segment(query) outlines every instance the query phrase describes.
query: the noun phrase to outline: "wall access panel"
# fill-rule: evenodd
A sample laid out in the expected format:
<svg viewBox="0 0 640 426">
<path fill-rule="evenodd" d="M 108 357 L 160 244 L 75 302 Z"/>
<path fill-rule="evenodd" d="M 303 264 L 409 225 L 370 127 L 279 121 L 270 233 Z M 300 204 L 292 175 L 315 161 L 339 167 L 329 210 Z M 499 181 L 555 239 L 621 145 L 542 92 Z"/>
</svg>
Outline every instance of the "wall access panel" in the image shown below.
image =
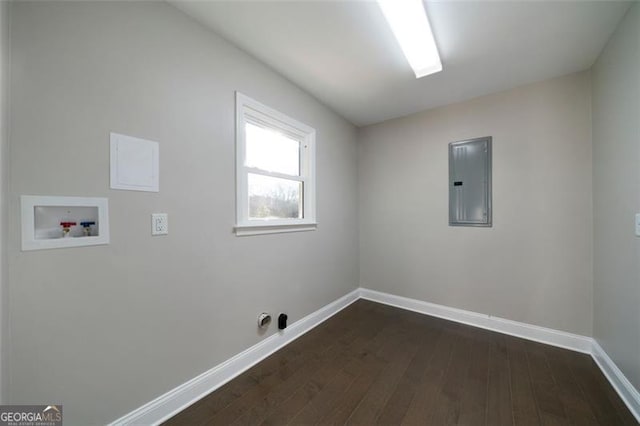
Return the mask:
<svg viewBox="0 0 640 426">
<path fill-rule="evenodd" d="M 156 142 L 134 137 L 115 133 L 110 133 L 110 185 L 112 189 L 154 192 L 159 192 L 159 144 Z"/>
</svg>

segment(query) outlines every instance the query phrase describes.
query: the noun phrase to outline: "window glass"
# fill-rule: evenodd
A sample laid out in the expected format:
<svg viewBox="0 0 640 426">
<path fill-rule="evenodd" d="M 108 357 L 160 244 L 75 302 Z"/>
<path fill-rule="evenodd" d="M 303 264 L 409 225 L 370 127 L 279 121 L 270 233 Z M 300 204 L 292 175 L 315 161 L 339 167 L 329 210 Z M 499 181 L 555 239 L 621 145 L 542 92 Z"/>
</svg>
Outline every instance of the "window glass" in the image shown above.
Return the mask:
<svg viewBox="0 0 640 426">
<path fill-rule="evenodd" d="M 261 127 L 251 123 L 246 123 L 245 129 L 246 147 L 246 166 L 272 172 L 296 176 L 300 176 L 300 142 L 274 130 Z"/>
<path fill-rule="evenodd" d="M 303 187 L 302 182 L 257 174 L 249 173 L 248 178 L 249 219 L 273 219 L 302 218 L 302 191 Z"/>
</svg>

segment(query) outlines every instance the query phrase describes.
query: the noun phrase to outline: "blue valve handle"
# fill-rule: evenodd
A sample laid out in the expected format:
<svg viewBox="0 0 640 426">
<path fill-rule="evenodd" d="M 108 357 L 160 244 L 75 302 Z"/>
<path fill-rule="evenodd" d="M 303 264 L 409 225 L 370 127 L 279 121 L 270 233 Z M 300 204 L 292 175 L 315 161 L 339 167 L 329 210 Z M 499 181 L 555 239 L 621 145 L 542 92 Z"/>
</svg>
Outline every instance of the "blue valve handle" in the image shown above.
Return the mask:
<svg viewBox="0 0 640 426">
<path fill-rule="evenodd" d="M 95 225 L 95 221 L 84 221 L 79 224 L 83 227 L 87 228 L 91 226 L 91 225 Z"/>
</svg>

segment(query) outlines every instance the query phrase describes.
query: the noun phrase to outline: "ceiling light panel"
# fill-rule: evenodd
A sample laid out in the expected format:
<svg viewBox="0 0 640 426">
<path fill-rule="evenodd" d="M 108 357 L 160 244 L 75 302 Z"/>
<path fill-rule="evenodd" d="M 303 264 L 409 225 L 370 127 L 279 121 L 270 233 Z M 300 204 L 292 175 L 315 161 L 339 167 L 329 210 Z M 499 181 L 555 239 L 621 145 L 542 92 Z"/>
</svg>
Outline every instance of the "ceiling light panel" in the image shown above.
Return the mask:
<svg viewBox="0 0 640 426">
<path fill-rule="evenodd" d="M 398 41 L 407 60 L 418 78 L 442 71 L 442 65 L 434 38 L 422 0 L 377 0 L 380 7 L 395 36 Z"/>
</svg>

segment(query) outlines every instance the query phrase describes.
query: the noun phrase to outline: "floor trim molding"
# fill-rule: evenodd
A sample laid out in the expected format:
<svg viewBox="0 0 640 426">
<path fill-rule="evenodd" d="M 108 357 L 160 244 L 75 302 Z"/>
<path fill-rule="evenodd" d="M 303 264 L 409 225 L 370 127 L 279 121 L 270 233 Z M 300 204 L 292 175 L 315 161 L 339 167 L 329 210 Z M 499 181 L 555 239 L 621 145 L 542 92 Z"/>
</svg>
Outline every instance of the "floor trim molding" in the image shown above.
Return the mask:
<svg viewBox="0 0 640 426">
<path fill-rule="evenodd" d="M 361 298 L 448 320 L 494 331 L 584 353 L 591 354 L 592 339 L 588 337 L 529 324 L 450 307 L 367 289 L 361 287 Z"/>
<path fill-rule="evenodd" d="M 592 357 L 610 383 L 619 395 L 639 423 L 640 423 L 640 393 L 630 382 L 614 362 L 602 348 L 594 338 L 592 348 Z"/>
<path fill-rule="evenodd" d="M 272 335 L 251 347 L 207 371 L 162 395 L 111 423 L 112 426 L 129 425 L 156 425 L 161 423 L 207 395 L 270 355 L 309 331 L 340 311 L 359 299 L 360 291 L 357 289 L 288 326 L 285 330 Z"/>
<path fill-rule="evenodd" d="M 274 334 L 244 351 L 120 418 L 111 423 L 112 426 L 129 425 L 156 425 L 161 423 L 207 395 L 270 355 L 304 334 L 359 299 L 364 299 L 440 318 L 567 349 L 591 355 L 600 369 L 635 417 L 640 423 L 640 394 L 606 353 L 594 339 L 584 336 L 450 307 L 381 292 L 364 288 L 359 288 L 292 324 L 285 331 Z"/>
</svg>

